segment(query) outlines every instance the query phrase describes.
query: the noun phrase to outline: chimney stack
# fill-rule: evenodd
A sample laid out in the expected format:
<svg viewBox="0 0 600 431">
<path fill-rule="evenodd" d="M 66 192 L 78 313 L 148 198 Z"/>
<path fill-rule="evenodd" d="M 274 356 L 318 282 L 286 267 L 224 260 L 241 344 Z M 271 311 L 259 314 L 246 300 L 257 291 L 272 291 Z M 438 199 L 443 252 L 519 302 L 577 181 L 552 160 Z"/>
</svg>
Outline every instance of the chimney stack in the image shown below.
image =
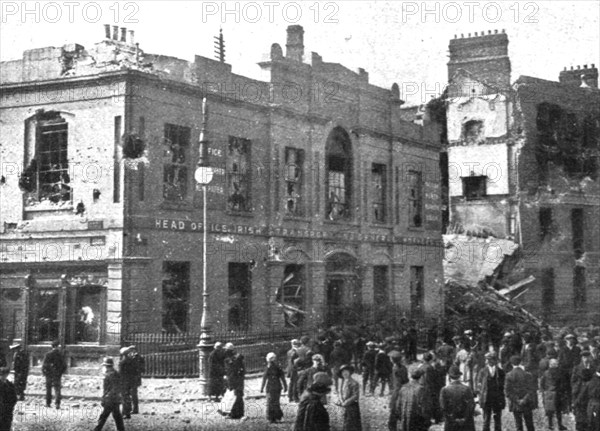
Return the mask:
<svg viewBox="0 0 600 431">
<path fill-rule="evenodd" d="M 113 35 L 112 39 L 114 40 L 118 40 L 118 28 L 119 30 L 118 26 L 113 26 Z"/>
<path fill-rule="evenodd" d="M 591 64 L 591 68 L 586 65 L 582 68 L 578 65 L 575 69 L 572 65 L 569 70 L 565 69 L 559 73 L 559 82 L 562 84 L 569 85 L 575 87 L 580 87 L 583 80 L 588 87 L 594 88 L 598 89 L 598 70 L 595 66 L 595 64 Z"/>
<path fill-rule="evenodd" d="M 134 30 L 129 30 L 129 41 L 130 45 L 134 46 L 135 45 L 134 34 Z"/>
<path fill-rule="evenodd" d="M 104 26 L 105 30 L 105 37 L 106 39 L 110 39 L 111 37 L 110 26 L 109 24 L 105 24 Z"/>
<path fill-rule="evenodd" d="M 303 61 L 304 48 L 303 39 L 304 31 L 302 26 L 298 25 L 292 25 L 287 27 L 286 59 L 287 58 L 294 61 L 301 62 Z"/>
<path fill-rule="evenodd" d="M 126 42 L 126 39 L 127 29 L 123 27 L 121 29 L 121 37 L 120 41 L 122 42 Z"/>
</svg>

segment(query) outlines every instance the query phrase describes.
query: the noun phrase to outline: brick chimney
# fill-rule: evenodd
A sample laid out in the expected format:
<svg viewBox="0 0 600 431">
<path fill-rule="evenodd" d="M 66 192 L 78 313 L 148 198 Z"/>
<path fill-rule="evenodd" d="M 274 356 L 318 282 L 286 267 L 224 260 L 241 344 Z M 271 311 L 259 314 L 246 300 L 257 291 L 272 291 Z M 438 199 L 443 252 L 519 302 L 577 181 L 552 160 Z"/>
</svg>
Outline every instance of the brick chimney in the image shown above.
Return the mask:
<svg viewBox="0 0 600 431">
<path fill-rule="evenodd" d="M 588 68 L 588 65 L 584 65 L 582 69 L 579 64 L 575 70 L 572 65 L 568 71 L 566 67 L 559 73 L 559 82 L 563 84 L 576 87 L 580 87 L 583 80 L 590 88 L 598 88 L 598 70 L 595 66 L 595 64 L 591 64 L 591 68 Z"/>
<path fill-rule="evenodd" d="M 287 28 L 286 56 L 290 60 L 301 62 L 303 61 L 304 49 L 303 39 L 304 31 L 302 26 L 298 25 L 292 25 Z"/>
</svg>

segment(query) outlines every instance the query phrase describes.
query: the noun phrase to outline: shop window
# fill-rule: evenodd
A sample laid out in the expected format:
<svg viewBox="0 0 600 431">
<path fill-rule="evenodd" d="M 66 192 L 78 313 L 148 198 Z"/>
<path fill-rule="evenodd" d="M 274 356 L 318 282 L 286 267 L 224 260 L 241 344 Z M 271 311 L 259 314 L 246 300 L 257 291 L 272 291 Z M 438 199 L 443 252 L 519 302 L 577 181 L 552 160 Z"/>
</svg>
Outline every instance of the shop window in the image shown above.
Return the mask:
<svg viewBox="0 0 600 431">
<path fill-rule="evenodd" d="M 388 266 L 373 266 L 373 277 L 374 299 L 374 304 L 378 306 L 388 304 L 390 300 L 389 296 L 388 287 Z"/>
<path fill-rule="evenodd" d="M 543 240 L 548 237 L 552 234 L 552 226 L 553 222 L 552 213 L 552 208 L 539 208 L 539 232 L 540 240 Z"/>
<path fill-rule="evenodd" d="M 409 195 L 408 193 L 409 209 L 409 227 L 422 227 L 423 219 L 422 185 L 422 172 L 410 170 L 408 173 Z"/>
<path fill-rule="evenodd" d="M 190 128 L 166 123 L 164 131 L 165 142 L 169 149 L 167 156 L 168 160 L 164 163 L 163 178 L 163 198 L 170 201 L 181 201 L 186 199 L 188 184 L 188 168 L 190 145 L 190 139 L 191 133 Z"/>
<path fill-rule="evenodd" d="M 472 176 L 468 177 L 462 177 L 463 192 L 463 196 L 468 200 L 476 200 L 484 198 L 486 195 L 486 190 L 487 176 Z"/>
<path fill-rule="evenodd" d="M 50 342 L 59 338 L 60 325 L 59 314 L 60 293 L 59 288 L 40 289 L 34 289 L 34 293 L 30 331 L 30 341 L 34 343 L 45 342 Z"/>
<path fill-rule="evenodd" d="M 333 220 L 346 219 L 350 218 L 350 206 L 352 194 L 351 186 L 352 174 L 352 165 L 351 142 L 349 137 L 345 130 L 339 127 L 335 127 L 327 139 L 326 148 L 326 168 L 327 172 L 326 179 L 326 219 Z"/>
<path fill-rule="evenodd" d="M 303 178 L 304 150 L 293 148 L 286 148 L 285 153 L 285 185 L 286 189 L 285 194 L 285 210 L 287 214 L 294 215 L 302 215 L 303 211 L 302 199 L 303 195 Z"/>
<path fill-rule="evenodd" d="M 250 265 L 247 263 L 234 263 L 230 262 L 228 266 L 228 307 L 228 320 L 230 329 L 238 329 L 245 330 L 249 329 L 250 323 L 250 308 L 251 286 L 252 282 L 251 278 Z"/>
<path fill-rule="evenodd" d="M 573 295 L 574 307 L 577 309 L 584 306 L 586 301 L 586 276 L 585 267 L 579 266 L 575 266 L 573 274 Z"/>
<path fill-rule="evenodd" d="M 463 137 L 466 144 L 478 144 L 485 140 L 483 122 L 479 120 L 471 120 L 466 122 L 463 126 Z"/>
<path fill-rule="evenodd" d="M 371 175 L 371 195 L 373 200 L 372 203 L 372 217 L 375 222 L 385 222 L 386 218 L 386 166 L 382 164 L 372 164 Z"/>
<path fill-rule="evenodd" d="M 305 286 L 304 265 L 289 264 L 284 269 L 284 276 L 281 287 L 277 290 L 276 301 L 281 305 L 284 315 L 285 327 L 298 327 L 302 326 L 304 318 L 304 297 Z"/>
<path fill-rule="evenodd" d="M 579 259 L 585 250 L 584 245 L 584 213 L 583 209 L 579 208 L 571 209 L 572 240 L 572 244 L 576 260 Z"/>
<path fill-rule="evenodd" d="M 246 139 L 229 136 L 227 155 L 227 179 L 228 209 L 232 211 L 237 211 L 246 212 L 251 211 L 250 196 L 251 185 L 250 181 L 251 141 Z"/>
<path fill-rule="evenodd" d="M 544 268 L 541 273 L 541 277 L 540 281 L 542 293 L 542 306 L 545 308 L 550 308 L 554 306 L 555 302 L 555 277 L 554 268 Z"/>
<path fill-rule="evenodd" d="M 424 268 L 421 266 L 410 266 L 410 284 L 411 306 L 411 311 L 413 316 L 418 316 L 422 315 L 423 311 L 424 299 Z"/>
<path fill-rule="evenodd" d="M 162 325 L 163 331 L 170 333 L 181 333 L 187 331 L 188 321 L 189 297 L 190 271 L 190 266 L 189 262 L 170 262 L 168 261 L 163 263 L 162 298 L 163 307 L 162 316 Z"/>
<path fill-rule="evenodd" d="M 31 155 L 28 165 L 24 170 L 19 182 L 22 189 L 27 193 L 26 205 L 47 201 L 53 204 L 58 204 L 64 202 L 71 202 L 72 196 L 69 171 L 68 150 L 68 124 L 58 111 L 40 111 L 26 122 L 26 142 L 33 141 L 32 147 L 25 150 Z"/>
<path fill-rule="evenodd" d="M 73 312 L 71 322 L 71 329 L 68 335 L 68 341 L 76 343 L 83 343 L 90 342 L 97 343 L 101 341 L 101 336 L 102 324 L 105 320 L 105 288 L 101 286 L 76 286 L 71 289 L 71 301 L 70 308 Z"/>
</svg>

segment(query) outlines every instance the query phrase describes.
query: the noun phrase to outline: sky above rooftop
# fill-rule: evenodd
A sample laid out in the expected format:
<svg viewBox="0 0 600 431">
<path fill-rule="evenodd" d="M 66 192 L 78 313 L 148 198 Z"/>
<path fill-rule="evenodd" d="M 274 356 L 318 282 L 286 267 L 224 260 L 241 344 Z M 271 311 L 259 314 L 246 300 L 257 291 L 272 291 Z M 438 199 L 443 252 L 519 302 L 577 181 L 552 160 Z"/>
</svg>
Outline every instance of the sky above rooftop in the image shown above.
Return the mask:
<svg viewBox="0 0 600 431">
<path fill-rule="evenodd" d="M 442 90 L 447 81 L 448 41 L 457 36 L 504 29 L 508 33 L 513 82 L 522 74 L 557 81 L 559 72 L 566 66 L 600 64 L 600 1 L 497 1 L 418 2 L 406 1 L 336 1 L 180 2 L 176 1 L 98 2 L 23 2 L 1 1 L 0 56 L 1 61 L 21 58 L 23 50 L 47 46 L 61 46 L 67 43 L 77 43 L 88 47 L 104 38 L 103 23 L 135 30 L 135 38 L 145 52 L 167 55 L 193 61 L 195 54 L 214 58 L 213 38 L 222 26 L 226 48 L 226 61 L 231 64 L 235 73 L 264 80 L 257 63 L 266 59 L 272 43 L 279 43 L 285 51 L 287 25 L 299 24 L 304 27 L 305 61 L 310 61 L 310 52 L 318 52 L 326 62 L 336 62 L 356 71 L 360 66 L 367 71 L 372 84 L 389 89 L 394 82 L 399 84 L 404 99 L 410 104 L 425 102 Z"/>
</svg>

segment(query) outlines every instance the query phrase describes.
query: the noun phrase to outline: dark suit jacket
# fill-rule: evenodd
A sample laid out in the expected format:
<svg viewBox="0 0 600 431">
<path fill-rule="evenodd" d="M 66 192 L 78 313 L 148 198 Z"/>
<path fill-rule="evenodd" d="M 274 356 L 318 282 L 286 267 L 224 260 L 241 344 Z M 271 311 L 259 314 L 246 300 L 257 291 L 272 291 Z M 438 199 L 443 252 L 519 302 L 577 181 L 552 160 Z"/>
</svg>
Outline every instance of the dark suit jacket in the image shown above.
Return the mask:
<svg viewBox="0 0 600 431">
<path fill-rule="evenodd" d="M 473 393 L 469 387 L 459 382 L 455 381 L 442 388 L 440 395 L 440 406 L 445 418 L 445 430 L 460 431 L 475 431 L 474 418 L 474 414 L 475 406 Z M 460 420 L 460 423 L 456 423 L 456 420 Z"/>
<path fill-rule="evenodd" d="M 535 379 L 532 374 L 518 367 L 514 367 L 506 376 L 505 381 L 505 395 L 509 402 L 509 409 L 511 412 L 516 411 L 530 411 L 538 407 L 537 398 L 537 384 Z"/>
<path fill-rule="evenodd" d="M 504 409 L 506 406 L 506 402 L 504 394 L 505 374 L 501 368 L 496 367 L 495 377 L 497 384 L 497 390 L 492 390 L 488 385 L 488 380 L 490 376 L 490 371 L 488 366 L 486 365 L 479 371 L 476 382 L 476 390 L 479 396 L 479 402 L 481 407 L 484 408 L 489 403 L 493 409 Z"/>
</svg>

